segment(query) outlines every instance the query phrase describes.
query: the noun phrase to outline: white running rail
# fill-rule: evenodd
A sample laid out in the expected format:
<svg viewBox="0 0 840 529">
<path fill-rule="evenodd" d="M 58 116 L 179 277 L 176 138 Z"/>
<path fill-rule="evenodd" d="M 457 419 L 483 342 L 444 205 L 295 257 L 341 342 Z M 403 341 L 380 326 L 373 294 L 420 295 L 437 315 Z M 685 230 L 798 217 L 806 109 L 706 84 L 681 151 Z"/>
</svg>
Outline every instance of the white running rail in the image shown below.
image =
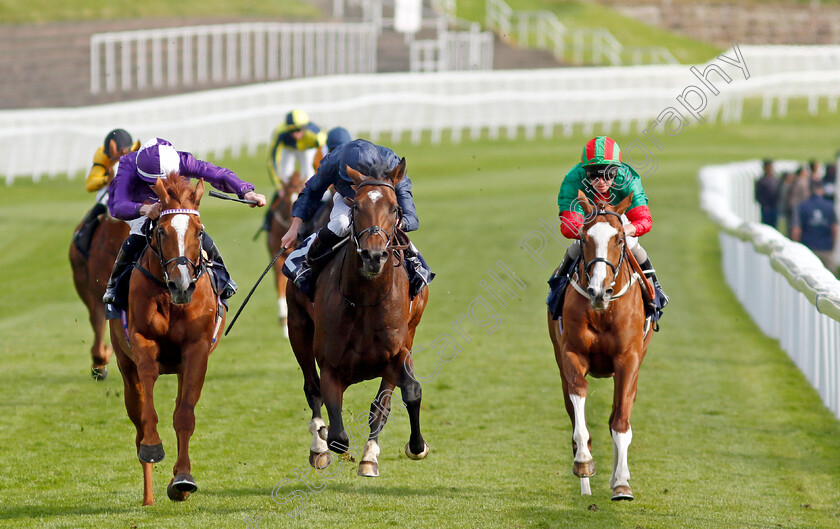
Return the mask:
<svg viewBox="0 0 840 529">
<path fill-rule="evenodd" d="M 776 339 L 817 391 L 827 407 L 840 419 L 840 283 L 812 252 L 800 243 L 792 242 L 772 227 L 756 222 L 757 212 L 752 195 L 752 185 L 761 172 L 760 160 L 705 167 L 698 173 L 701 184 L 701 206 L 719 227 L 724 276 L 731 289 L 755 322 L 766 335 Z M 786 162 L 790 169 L 797 162 Z"/>
</svg>

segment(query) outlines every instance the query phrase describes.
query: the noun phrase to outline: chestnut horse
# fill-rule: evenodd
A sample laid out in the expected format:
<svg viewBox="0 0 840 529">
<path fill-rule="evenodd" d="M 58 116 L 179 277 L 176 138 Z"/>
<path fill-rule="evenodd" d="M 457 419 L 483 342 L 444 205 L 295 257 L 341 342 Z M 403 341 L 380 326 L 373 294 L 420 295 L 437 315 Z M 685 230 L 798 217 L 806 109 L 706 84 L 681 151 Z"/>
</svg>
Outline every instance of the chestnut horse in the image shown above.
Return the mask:
<svg viewBox="0 0 840 529">
<path fill-rule="evenodd" d="M 613 469 L 610 481 L 613 500 L 633 500 L 627 455 L 632 436 L 630 417 L 636 394 L 638 373 L 652 335 L 645 331 L 645 314 L 639 273 L 629 264 L 634 261 L 624 233 L 621 216 L 629 206 L 632 197 L 628 197 L 617 206 L 600 203 L 595 207 L 584 199 L 580 201 L 586 216 L 581 232 L 582 258 L 566 290 L 562 318 L 562 328 L 549 312 L 548 323 L 557 363 L 560 369 L 566 410 L 573 425 L 574 474 L 580 477 L 582 494 L 590 494 L 589 479 L 595 470 L 591 452 L 591 440 L 586 424 L 584 410 L 588 387 L 586 375 L 615 378 L 612 410 L 609 421 L 613 442 Z"/>
<path fill-rule="evenodd" d="M 225 315 L 225 308 L 217 299 L 202 250 L 203 229 L 198 208 L 204 190 L 203 179 L 192 188 L 186 179 L 173 173 L 164 180 L 157 179 L 153 189 L 161 201 L 161 214 L 149 237 L 149 245 L 141 255 L 130 279 L 127 316 L 110 320 L 111 336 L 124 382 L 125 404 L 128 414 L 136 429 L 136 444 L 144 475 L 143 505 L 153 505 L 152 476 L 153 464 L 161 461 L 165 455 L 157 427 L 158 417 L 154 407 L 153 388 L 159 374 L 178 374 L 178 388 L 173 421 L 178 443 L 178 457 L 174 466 L 174 477 L 167 488 L 169 498 L 176 501 L 184 500 L 198 488 L 192 476 L 188 448 L 195 425 L 195 408 L 200 396 L 210 354 L 218 344 Z"/>
<path fill-rule="evenodd" d="M 270 255 L 275 256 L 282 248 L 281 240 L 290 227 L 292 218 L 292 207 L 306 183 L 301 180 L 300 173 L 295 171 L 270 208 L 270 226 L 268 232 L 267 244 Z M 275 278 L 278 300 L 278 321 L 284 332 L 284 336 L 288 338 L 288 308 L 286 296 L 287 277 L 281 272 L 287 256 L 296 248 L 287 248 L 275 262 L 274 267 Z M 315 229 L 326 224 L 329 219 L 330 208 L 322 208 L 316 215 L 300 232 L 301 237 L 305 238 L 312 230 L 310 226 Z"/>
<path fill-rule="evenodd" d="M 105 213 L 100 215 L 99 222 L 93 233 L 88 256 L 84 256 L 73 241 L 70 245 L 69 258 L 73 273 L 74 285 L 79 296 L 86 306 L 89 314 L 89 319 L 94 335 L 93 343 L 91 347 L 91 374 L 95 380 L 104 380 L 108 375 L 107 365 L 113 352 L 112 346 L 104 342 L 107 328 L 105 310 L 105 305 L 102 300 L 116 257 L 129 232 L 128 224 Z M 80 222 L 74 233 L 82 226 Z"/>
<path fill-rule="evenodd" d="M 393 171 L 366 176 L 348 167 L 347 172 L 356 185 L 355 199 L 352 204 L 351 235 L 349 242 L 339 249 L 317 278 L 313 303 L 291 281 L 287 288 L 289 303 L 289 326 L 291 345 L 304 376 L 304 392 L 313 414 L 308 429 L 313 436 L 309 461 L 314 468 L 325 468 L 330 462 L 329 450 L 342 454 L 349 451 L 350 441 L 342 420 L 343 394 L 350 384 L 381 377 L 381 383 L 368 418 L 370 433 L 364 448 L 358 470 L 359 476 L 378 476 L 379 435 L 390 413 L 391 397 L 394 387 L 399 386 L 409 415 L 411 434 L 404 451 L 410 459 L 423 459 L 430 451 L 420 432 L 419 416 L 422 392 L 420 384 L 413 376 L 413 365 L 410 353 L 414 337 L 428 298 L 428 289 L 424 289 L 414 300 L 410 300 L 408 275 L 403 266 L 402 247 L 395 241 L 400 212 L 394 188 L 405 175 L 405 159 Z M 330 425 L 326 426 L 321 417 L 321 406 L 326 404 Z"/>
</svg>

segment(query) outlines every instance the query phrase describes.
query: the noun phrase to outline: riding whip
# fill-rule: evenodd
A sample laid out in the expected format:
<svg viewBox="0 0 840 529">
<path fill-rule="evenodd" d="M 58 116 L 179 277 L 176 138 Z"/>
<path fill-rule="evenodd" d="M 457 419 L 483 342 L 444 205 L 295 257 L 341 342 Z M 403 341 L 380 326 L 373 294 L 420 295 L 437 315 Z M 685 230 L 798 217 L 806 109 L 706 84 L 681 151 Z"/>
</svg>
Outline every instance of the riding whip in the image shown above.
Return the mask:
<svg viewBox="0 0 840 529">
<path fill-rule="evenodd" d="M 219 199 L 229 200 L 251 205 L 255 205 L 258 203 L 253 200 L 249 200 L 241 199 L 237 197 L 232 197 L 228 195 L 214 190 L 210 190 L 209 195 Z"/>
<path fill-rule="evenodd" d="M 232 328 L 243 309 L 248 302 L 252 295 L 263 278 L 269 271 L 280 256 L 286 251 L 286 247 L 281 247 L 264 271 L 260 276 L 237 311 L 233 319 L 225 331 L 224 335 L 226 336 Z"/>
</svg>

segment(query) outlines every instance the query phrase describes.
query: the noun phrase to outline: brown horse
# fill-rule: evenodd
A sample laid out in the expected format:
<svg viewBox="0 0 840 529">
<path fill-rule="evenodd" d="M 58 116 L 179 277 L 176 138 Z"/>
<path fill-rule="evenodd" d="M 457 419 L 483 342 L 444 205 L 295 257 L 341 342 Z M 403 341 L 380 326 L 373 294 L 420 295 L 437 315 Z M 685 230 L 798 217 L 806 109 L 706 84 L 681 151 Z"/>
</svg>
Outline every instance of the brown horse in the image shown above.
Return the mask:
<svg viewBox="0 0 840 529">
<path fill-rule="evenodd" d="M 74 285 L 79 296 L 86 306 L 89 314 L 89 319 L 94 335 L 91 351 L 92 364 L 91 373 L 96 380 L 104 380 L 108 375 L 107 365 L 113 352 L 112 346 L 104 342 L 107 328 L 105 313 L 105 305 L 102 300 L 116 257 L 123 242 L 129 234 L 129 225 L 123 221 L 116 219 L 105 213 L 100 215 L 99 222 L 92 235 L 89 253 L 86 258 L 73 241 L 70 245 L 69 258 L 73 273 Z M 83 223 L 79 223 L 74 233 L 78 231 Z"/>
<path fill-rule="evenodd" d="M 219 303 L 206 270 L 202 247 L 202 223 L 197 209 L 204 190 L 203 180 L 191 187 L 187 180 L 173 173 L 164 180 L 158 179 L 153 189 L 162 202 L 160 217 L 150 236 L 150 241 L 130 279 L 127 315 L 122 322 L 116 319 L 110 320 L 111 338 L 116 350 L 119 367 L 123 377 L 126 409 L 136 429 L 136 444 L 144 475 L 143 505 L 153 505 L 152 476 L 153 465 L 164 458 L 163 446 L 157 431 L 157 418 L 153 398 L 153 388 L 159 374 L 178 374 L 178 388 L 173 421 L 178 443 L 178 456 L 167 492 L 170 499 L 181 502 L 198 488 L 190 472 L 189 441 L 195 426 L 195 409 L 204 382 L 209 356 L 218 344 L 225 315 L 224 305 Z"/>
<path fill-rule="evenodd" d="M 389 416 L 392 391 L 398 385 L 409 414 L 411 433 L 404 452 L 412 459 L 423 459 L 430 451 L 420 432 L 419 415 L 422 391 L 420 384 L 413 376 L 413 365 L 410 353 L 416 328 L 419 323 L 428 298 L 428 289 L 424 289 L 412 302 L 409 296 L 408 276 L 403 266 L 402 247 L 395 242 L 399 213 L 395 187 L 405 174 L 405 159 L 392 171 L 367 177 L 348 167 L 347 172 L 358 188 L 352 207 L 351 240 L 339 249 L 317 278 L 313 303 L 291 281 L 287 288 L 289 303 L 289 327 L 291 344 L 304 376 L 304 392 L 312 412 L 309 430 L 313 437 L 310 453 L 310 464 L 316 468 L 325 468 L 330 462 L 329 450 L 342 454 L 348 452 L 351 444 L 342 419 L 343 394 L 350 384 L 381 377 L 381 384 L 368 418 L 370 432 L 358 471 L 359 475 L 378 476 L 378 437 Z M 321 417 L 321 407 L 325 403 L 330 423 L 328 428 Z"/>
<path fill-rule="evenodd" d="M 292 217 L 292 207 L 306 183 L 300 178 L 300 173 L 296 171 L 285 185 L 270 208 L 270 226 L 268 232 L 267 242 L 270 255 L 274 256 L 282 249 L 281 241 L 291 225 Z M 287 277 L 281 272 L 287 256 L 296 248 L 287 248 L 274 263 L 275 282 L 278 299 L 278 321 L 284 332 L 284 336 L 288 338 L 288 308 L 286 294 Z M 325 225 L 329 218 L 329 208 L 323 208 L 316 217 L 308 224 L 316 228 Z M 303 229 L 300 234 L 305 237 L 307 233 Z"/>
<path fill-rule="evenodd" d="M 645 331 L 645 314 L 639 273 L 631 267 L 632 253 L 627 247 L 621 216 L 629 206 L 632 197 L 628 197 L 615 207 L 602 203 L 594 206 L 585 200 L 580 200 L 586 217 L 581 233 L 582 257 L 565 295 L 561 329 L 558 321 L 548 317 L 549 331 L 562 377 L 565 406 L 573 426 L 574 473 L 581 478 L 581 494 L 590 494 L 589 478 L 595 471 L 591 451 L 591 440 L 586 424 L 584 410 L 588 387 L 587 374 L 596 377 L 614 377 L 614 392 L 612 410 L 609 421 L 613 442 L 613 469 L 610 481 L 613 500 L 633 500 L 633 495 L 629 485 L 628 448 L 632 438 L 630 416 L 636 396 L 638 373 L 652 335 Z"/>
</svg>

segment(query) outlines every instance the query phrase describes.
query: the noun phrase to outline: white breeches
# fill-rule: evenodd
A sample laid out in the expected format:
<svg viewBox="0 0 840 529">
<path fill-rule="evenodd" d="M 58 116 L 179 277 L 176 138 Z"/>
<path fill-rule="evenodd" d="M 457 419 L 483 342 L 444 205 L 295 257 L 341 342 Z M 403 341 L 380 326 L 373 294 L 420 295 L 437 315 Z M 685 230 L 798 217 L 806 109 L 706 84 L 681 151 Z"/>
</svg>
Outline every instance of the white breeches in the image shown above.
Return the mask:
<svg viewBox="0 0 840 529">
<path fill-rule="evenodd" d="M 330 218 L 327 227 L 331 232 L 340 237 L 346 236 L 350 230 L 350 215 L 351 209 L 344 201 L 343 197 L 340 193 L 336 192 L 333 197 L 333 207 L 330 214 Z"/>
<path fill-rule="evenodd" d="M 315 172 L 313 165 L 316 149 L 314 148 L 302 151 L 284 146 L 282 152 L 280 173 L 281 179 L 284 184 L 288 184 L 291 177 L 295 170 L 295 162 L 298 164 L 301 177 L 304 182 L 313 176 Z"/>
</svg>

